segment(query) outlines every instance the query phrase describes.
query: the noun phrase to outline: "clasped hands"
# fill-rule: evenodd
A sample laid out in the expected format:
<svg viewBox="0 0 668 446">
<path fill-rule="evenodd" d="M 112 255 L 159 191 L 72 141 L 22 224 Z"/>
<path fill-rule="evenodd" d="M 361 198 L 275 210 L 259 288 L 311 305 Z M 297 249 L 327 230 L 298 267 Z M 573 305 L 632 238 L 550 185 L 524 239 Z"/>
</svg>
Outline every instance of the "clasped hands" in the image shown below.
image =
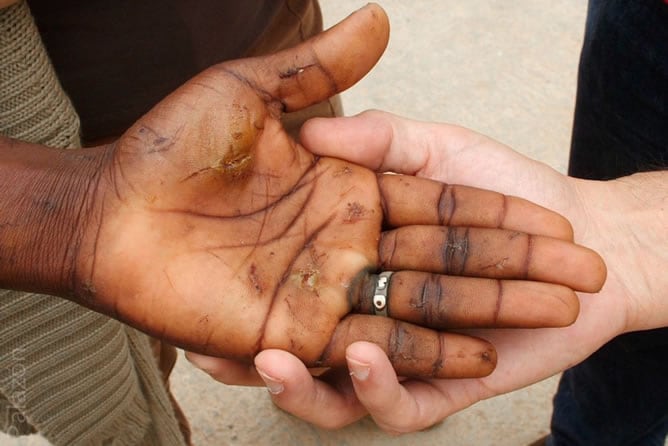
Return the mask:
<svg viewBox="0 0 668 446">
<path fill-rule="evenodd" d="M 280 114 L 309 106 L 351 86 L 375 64 L 388 42 L 388 22 L 381 9 L 370 4 L 335 27 L 297 47 L 274 55 L 216 65 L 187 82 L 144 116 L 115 143 L 95 149 L 103 160 L 76 260 L 76 294 L 82 303 L 192 352 L 249 363 L 264 349 L 280 349 L 292 353 L 310 367 L 345 367 L 345 347 L 356 341 L 370 341 L 384 350 L 399 375 L 442 378 L 486 376 L 493 371 L 497 359 L 494 347 L 486 340 L 446 330 L 488 327 L 559 327 L 571 324 L 579 313 L 575 290 L 593 292 L 602 287 L 606 268 L 597 253 L 574 243 L 571 225 L 562 216 L 525 200 L 494 192 L 403 175 L 384 174 L 338 159 L 315 156 L 288 136 L 281 125 Z M 373 315 L 373 298 L 380 271 L 393 271 L 388 287 L 387 317 Z"/>
</svg>

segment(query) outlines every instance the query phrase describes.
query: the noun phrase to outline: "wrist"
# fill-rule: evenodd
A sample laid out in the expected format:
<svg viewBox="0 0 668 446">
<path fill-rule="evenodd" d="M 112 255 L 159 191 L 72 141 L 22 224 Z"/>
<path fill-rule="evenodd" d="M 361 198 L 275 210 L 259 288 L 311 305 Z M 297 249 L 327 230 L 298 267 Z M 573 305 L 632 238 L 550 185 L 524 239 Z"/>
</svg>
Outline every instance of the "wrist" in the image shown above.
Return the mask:
<svg viewBox="0 0 668 446">
<path fill-rule="evenodd" d="M 586 222 L 586 233 L 583 243 L 598 251 L 603 257 L 608 267 L 608 280 L 604 290 L 621 298 L 626 304 L 624 308 L 618 308 L 625 312 L 625 326 L 622 331 L 634 331 L 668 326 L 668 305 L 665 300 L 668 290 L 668 277 L 665 272 L 668 265 L 666 232 L 668 228 L 668 171 L 640 173 L 610 181 L 587 182 L 584 197 Z"/>
<path fill-rule="evenodd" d="M 81 246 L 95 210 L 98 183 L 109 151 L 106 147 L 78 150 L 55 149 L 4 138 L 0 138 L 0 252 L 0 287 L 51 294 L 67 297 L 72 296 L 77 286 L 77 268 Z"/>
<path fill-rule="evenodd" d="M 628 331 L 651 329 L 668 326 L 668 304 L 665 299 L 668 294 L 668 255 L 668 181 L 668 170 L 635 174 L 615 180 L 615 185 L 620 194 L 626 198 L 626 205 L 622 216 L 626 230 L 629 250 L 619 256 L 628 264 L 628 270 L 621 272 L 626 278 L 625 285 L 629 292 L 634 311 L 630 313 Z"/>
</svg>

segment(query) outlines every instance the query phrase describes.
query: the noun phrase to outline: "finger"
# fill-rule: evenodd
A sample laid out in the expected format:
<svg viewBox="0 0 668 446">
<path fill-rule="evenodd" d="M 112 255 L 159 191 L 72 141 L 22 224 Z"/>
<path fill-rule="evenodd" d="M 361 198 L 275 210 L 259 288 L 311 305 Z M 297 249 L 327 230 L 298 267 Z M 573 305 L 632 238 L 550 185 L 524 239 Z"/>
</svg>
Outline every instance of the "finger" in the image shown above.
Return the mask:
<svg viewBox="0 0 668 446">
<path fill-rule="evenodd" d="M 341 379 L 338 386 L 333 386 L 313 377 L 309 371 L 299 359 L 290 353 L 280 350 L 265 350 L 257 355 L 255 359 L 255 365 L 260 375 L 265 382 L 274 403 L 282 409 L 306 421 L 326 429 L 334 429 L 343 427 L 357 420 L 366 415 L 366 410 L 358 401 L 350 387 L 350 380 L 347 372 L 342 376 L 347 384 L 347 390 Z"/>
<path fill-rule="evenodd" d="M 353 386 L 359 402 L 364 406 L 379 427 L 386 431 L 394 434 L 412 432 L 426 428 L 440 422 L 446 414 L 444 410 L 448 405 L 443 403 L 447 396 L 442 394 L 437 388 L 426 381 L 418 380 L 410 380 L 400 383 L 398 378 L 389 360 L 382 350 L 374 344 L 365 342 L 357 342 L 349 346 L 346 350 L 346 358 L 352 379 Z"/>
<path fill-rule="evenodd" d="M 377 4 L 369 4 L 351 15 L 334 27 L 293 48 L 268 56 L 225 64 L 224 67 L 250 83 L 257 90 L 265 94 L 267 102 L 278 101 L 284 111 L 294 111 L 322 101 L 350 87 L 365 75 L 379 59 L 387 45 L 389 37 L 389 23 L 385 12 Z"/>
<path fill-rule="evenodd" d="M 554 238 L 498 229 L 431 226 L 407 226 L 382 233 L 379 245 L 379 256 L 382 270 L 406 270 L 425 271 L 442 274 L 507 279 L 523 279 L 561 284 L 580 291 L 597 292 L 605 281 L 606 271 L 604 262 L 597 253 L 587 248 Z"/>
<path fill-rule="evenodd" d="M 314 154 L 344 159 L 380 172 L 393 172 L 426 177 L 455 184 L 463 184 L 520 196 L 553 208 L 554 203 L 546 199 L 546 191 L 541 188 L 528 188 L 539 178 L 555 188 L 565 187 L 560 174 L 544 164 L 526 157 L 505 146 L 471 130 L 456 125 L 415 121 L 384 112 L 371 110 L 352 117 L 330 118 L 314 118 L 306 122 L 301 131 L 300 138 L 301 144 Z M 548 193 L 558 195 L 554 190 Z"/>
<path fill-rule="evenodd" d="M 408 225 L 432 225 L 501 228 L 573 241 L 573 232 L 570 223 L 559 214 L 523 199 L 504 195 L 496 192 L 459 185 L 450 185 L 426 179 L 400 175 L 380 174 L 378 178 L 384 209 L 386 223 L 392 227 L 398 227 Z"/>
<path fill-rule="evenodd" d="M 262 386 L 264 383 L 258 374 L 254 366 L 247 363 L 221 358 L 204 355 L 186 351 L 185 355 L 188 361 L 198 368 L 202 370 L 218 381 L 228 385 L 257 386 Z"/>
<path fill-rule="evenodd" d="M 359 315 L 350 315 L 342 320 L 335 330 L 330 342 L 319 360 L 318 365 L 337 367 L 345 366 L 345 348 L 356 341 L 367 341 L 378 345 L 388 356 L 397 374 L 410 377 L 426 377 L 449 378 L 480 377 L 489 375 L 494 369 L 496 362 L 496 353 L 492 345 L 481 339 L 450 333 L 443 333 L 384 317 Z"/>
<path fill-rule="evenodd" d="M 531 328 L 568 326 L 574 322 L 579 312 L 579 299 L 570 288 L 560 285 L 539 282 L 460 277 L 409 271 L 399 271 L 391 275 L 387 288 L 387 311 L 389 317 L 423 326 L 441 330 L 453 328 Z M 354 311 L 364 314 L 374 314 L 373 301 L 376 275 L 371 275 L 366 283 L 362 283 L 351 293 Z"/>
<path fill-rule="evenodd" d="M 434 168 L 441 160 L 445 163 L 453 161 L 463 147 L 469 147 L 488 139 L 483 136 L 463 127 L 445 123 L 431 123 L 412 120 L 381 111 L 370 110 L 351 117 L 325 118 L 314 118 L 306 122 L 301 131 L 300 140 L 307 149 L 318 155 L 341 158 L 381 172 L 389 171 L 410 175 L 426 174 L 426 170 Z M 529 168 L 537 164 L 504 146 L 497 144 L 494 150 L 508 154 L 512 153 L 516 160 L 525 164 L 519 168 Z M 448 181 L 457 183 L 476 178 L 461 178 L 457 171 L 438 165 L 449 174 Z M 493 153 L 482 146 L 478 149 L 492 157 Z"/>
<path fill-rule="evenodd" d="M 157 167 L 168 170 L 180 188 L 185 184 L 201 183 L 211 191 L 221 176 L 233 182 L 241 182 L 261 161 L 255 153 L 263 137 L 271 142 L 270 146 L 290 146 L 291 144 L 277 119 L 283 111 L 294 111 L 322 101 L 352 85 L 365 75 L 379 59 L 387 44 L 389 33 L 388 18 L 378 5 L 370 4 L 356 12 L 331 29 L 314 37 L 295 47 L 270 55 L 226 62 L 214 66 L 197 75 L 157 105 L 125 134 L 121 162 L 141 154 L 147 166 L 137 170 L 142 174 L 135 178 L 130 171 L 129 184 L 155 183 L 143 179 L 142 175 L 150 176 Z M 292 161 L 298 165 L 310 162 L 299 154 L 290 154 L 298 159 Z M 172 150 L 182 141 L 186 141 L 188 150 Z M 151 191 L 150 200 L 157 192 Z"/>
<path fill-rule="evenodd" d="M 316 154 L 344 159 L 380 172 L 390 171 L 410 175 L 416 174 L 425 167 L 429 159 L 430 147 L 426 146 L 427 140 L 412 140 L 401 150 L 402 123 L 407 122 L 419 128 L 424 124 L 419 122 L 400 118 L 392 114 L 379 111 L 367 111 L 353 117 L 345 117 L 329 119 L 314 118 L 306 122 L 301 129 L 300 141 L 309 150 Z M 441 144 L 447 145 L 448 140 L 444 139 Z M 429 135 L 425 131 L 422 135 Z"/>
</svg>

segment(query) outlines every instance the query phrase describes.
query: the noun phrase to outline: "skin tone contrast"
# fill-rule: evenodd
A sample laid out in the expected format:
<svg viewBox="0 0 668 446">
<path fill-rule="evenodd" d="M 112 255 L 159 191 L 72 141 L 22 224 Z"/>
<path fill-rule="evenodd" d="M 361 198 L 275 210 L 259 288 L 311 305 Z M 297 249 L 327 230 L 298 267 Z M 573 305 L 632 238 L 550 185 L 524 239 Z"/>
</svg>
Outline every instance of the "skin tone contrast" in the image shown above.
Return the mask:
<svg viewBox="0 0 668 446">
<path fill-rule="evenodd" d="M 574 290 L 593 292 L 602 287 L 606 272 L 604 263 L 594 251 L 574 243 L 571 225 L 562 216 L 525 200 L 466 186 L 446 185 L 430 179 L 383 174 L 337 158 L 314 155 L 290 137 L 280 124 L 281 113 L 305 108 L 351 86 L 373 67 L 388 42 L 388 20 L 381 8 L 370 4 L 328 31 L 292 49 L 269 56 L 223 63 L 202 72 L 163 100 L 114 142 L 85 150 L 65 151 L 4 139 L 0 140 L 0 209 L 0 245 L 5 259 L 0 269 L 0 286 L 63 296 L 185 349 L 250 364 L 263 349 L 282 349 L 312 367 L 345 368 L 347 346 L 365 340 L 380 348 L 400 375 L 443 378 L 489 376 L 498 361 L 495 347 L 481 337 L 445 331 L 450 328 L 565 326 L 576 320 L 579 303 Z M 388 318 L 370 314 L 376 274 L 385 270 L 397 271 L 390 282 Z"/>
</svg>

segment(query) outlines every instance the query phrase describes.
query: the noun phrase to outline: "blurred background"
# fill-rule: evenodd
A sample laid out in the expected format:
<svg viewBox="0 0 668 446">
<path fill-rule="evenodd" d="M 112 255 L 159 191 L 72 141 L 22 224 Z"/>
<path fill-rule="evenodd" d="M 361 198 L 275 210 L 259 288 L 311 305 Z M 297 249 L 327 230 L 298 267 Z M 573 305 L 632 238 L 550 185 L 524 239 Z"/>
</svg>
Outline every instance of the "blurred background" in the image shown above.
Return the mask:
<svg viewBox="0 0 668 446">
<path fill-rule="evenodd" d="M 475 129 L 563 172 L 566 168 L 574 102 L 577 67 L 584 26 L 586 2 L 575 0 L 521 0 L 512 2 L 501 0 L 463 1 L 455 0 L 424 0 L 413 2 L 398 0 L 380 0 L 391 20 L 391 39 L 386 53 L 372 73 L 343 95 L 344 109 L 348 115 L 372 108 L 390 111 L 413 119 L 451 122 Z M 193 368 L 181 357 L 173 374 L 172 389 L 192 424 L 195 445 L 412 445 L 487 446 L 526 445 L 547 432 L 551 410 L 551 400 L 557 381 L 553 378 L 513 393 L 474 405 L 426 431 L 394 438 L 382 433 L 368 418 L 339 431 L 322 431 L 274 408 L 264 389 L 230 387 L 215 382 L 202 372 Z M 321 0 L 326 27 L 331 26 L 367 2 L 354 0 Z M 0 433 L 0 445 L 19 446 L 46 444 L 39 436 L 13 440 Z"/>
</svg>

